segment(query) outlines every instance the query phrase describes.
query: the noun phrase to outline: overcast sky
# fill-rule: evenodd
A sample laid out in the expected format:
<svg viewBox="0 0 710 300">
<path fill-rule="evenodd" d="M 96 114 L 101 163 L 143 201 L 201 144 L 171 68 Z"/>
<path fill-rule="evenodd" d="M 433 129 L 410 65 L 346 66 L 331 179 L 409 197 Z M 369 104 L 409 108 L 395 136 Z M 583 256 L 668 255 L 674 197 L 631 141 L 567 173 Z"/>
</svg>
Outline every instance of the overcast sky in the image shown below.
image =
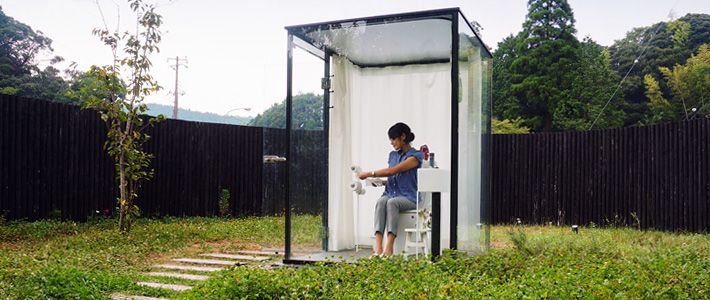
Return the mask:
<svg viewBox="0 0 710 300">
<path fill-rule="evenodd" d="M 483 28 L 482 35 L 485 42 L 494 48 L 506 36 L 519 32 L 525 17 L 527 0 L 479 0 L 457 1 L 391 0 L 282 0 L 238 1 L 216 0 L 161 0 L 158 12 L 164 16 L 162 52 L 153 57 L 154 75 L 165 89 L 149 99 L 150 102 L 172 105 L 175 74 L 168 63 L 167 57 L 188 57 L 188 68 L 180 71 L 180 88 L 185 94 L 180 97 L 180 108 L 223 114 L 234 108 L 251 107 L 251 111 L 234 111 L 238 116 L 255 115 L 285 98 L 285 62 L 286 34 L 284 26 L 333 20 L 448 7 L 460 7 L 467 19 L 479 22 Z M 110 51 L 91 34 L 92 29 L 103 25 L 95 0 L 0 0 L 0 5 L 6 14 L 44 33 L 53 40 L 54 54 L 64 57 L 66 61 L 61 70 L 71 61 L 78 63 L 80 70 L 86 70 L 89 66 L 111 64 Z M 575 16 L 578 39 L 589 36 L 602 45 L 609 45 L 633 28 L 668 20 L 671 10 L 677 18 L 689 13 L 710 13 L 710 0 L 569 0 Z M 301 80 L 295 82 L 294 92 L 318 92 L 321 65 L 314 59 L 300 54 L 294 67 Z M 110 29 L 116 29 L 119 14 L 121 31 L 135 26 L 134 18 L 127 9 L 126 0 L 98 0 Z"/>
</svg>

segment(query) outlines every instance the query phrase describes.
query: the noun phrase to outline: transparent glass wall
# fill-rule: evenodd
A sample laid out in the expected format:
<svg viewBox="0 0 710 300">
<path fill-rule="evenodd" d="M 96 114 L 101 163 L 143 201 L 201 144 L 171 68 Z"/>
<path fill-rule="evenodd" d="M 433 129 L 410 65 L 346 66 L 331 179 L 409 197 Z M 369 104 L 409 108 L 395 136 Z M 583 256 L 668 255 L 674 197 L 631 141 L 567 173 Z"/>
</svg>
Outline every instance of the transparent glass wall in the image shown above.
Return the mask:
<svg viewBox="0 0 710 300">
<path fill-rule="evenodd" d="M 293 86 L 292 98 L 290 158 L 289 162 L 291 229 L 291 258 L 302 257 L 322 251 L 324 235 L 322 229 L 324 224 L 323 213 L 327 200 L 327 154 L 324 135 L 323 116 L 323 99 L 321 87 L 321 79 L 323 75 L 324 61 L 300 48 L 295 47 L 293 51 Z"/>
<path fill-rule="evenodd" d="M 481 233 L 479 241 L 482 250 L 488 250 L 490 246 L 490 229 L 492 217 L 491 202 L 492 202 L 491 191 L 491 182 L 492 174 L 491 169 L 492 129 L 491 125 L 492 107 L 492 85 L 493 59 L 484 49 L 481 53 L 481 72 L 482 77 L 481 96 L 481 110 L 482 146 L 481 151 L 482 161 L 481 165 L 482 169 L 481 190 Z"/>
<path fill-rule="evenodd" d="M 490 135 L 490 63 L 486 50 L 469 26 L 464 18 L 459 17 L 459 105 L 459 153 L 458 176 L 458 206 L 457 245 L 459 250 L 474 254 L 486 249 L 489 231 L 483 208 L 488 200 L 488 176 L 486 175 L 488 146 L 487 140 Z"/>
</svg>

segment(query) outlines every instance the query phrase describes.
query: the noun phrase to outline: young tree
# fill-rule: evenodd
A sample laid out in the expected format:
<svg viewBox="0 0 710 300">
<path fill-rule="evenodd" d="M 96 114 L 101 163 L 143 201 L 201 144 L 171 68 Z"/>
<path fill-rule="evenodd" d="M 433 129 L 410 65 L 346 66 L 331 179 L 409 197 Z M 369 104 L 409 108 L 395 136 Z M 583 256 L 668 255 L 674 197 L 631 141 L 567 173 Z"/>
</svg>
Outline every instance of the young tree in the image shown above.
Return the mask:
<svg viewBox="0 0 710 300">
<path fill-rule="evenodd" d="M 700 45 L 697 54 L 691 56 L 684 65 L 676 64 L 672 69 L 664 67 L 658 68 L 664 80 L 660 82 L 651 74 L 644 75 L 645 95 L 649 100 L 648 104 L 649 113 L 645 119 L 646 123 L 653 123 L 686 120 L 710 115 L 710 101 L 709 97 L 710 91 L 710 44 Z M 668 85 L 672 97 L 666 98 L 662 92 L 661 83 Z"/>
<path fill-rule="evenodd" d="M 577 60 L 577 49 L 579 43 L 575 36 L 574 18 L 571 7 L 566 0 L 528 0 L 528 11 L 521 35 L 516 46 L 517 56 L 512 64 L 511 77 L 513 95 L 517 98 L 525 125 L 536 131 L 553 131 L 553 114 L 559 104 L 569 97 L 568 92 L 572 86 L 574 70 Z"/>
<path fill-rule="evenodd" d="M 671 90 L 672 97 L 675 106 L 681 111 L 680 118 L 685 119 L 691 119 L 700 116 L 710 115 L 710 44 L 704 44 L 699 47 L 696 55 L 692 55 L 684 65 L 677 64 L 671 69 L 662 66 L 660 70 Z"/>
<path fill-rule="evenodd" d="M 651 74 L 646 74 L 644 77 L 644 84 L 646 88 L 645 94 L 649 101 L 648 105 L 649 113 L 646 117 L 646 122 L 651 124 L 656 123 L 670 121 L 677 119 L 676 109 L 669 101 L 665 99 L 661 91 L 659 83 Z"/>
<path fill-rule="evenodd" d="M 102 118 L 109 126 L 105 147 L 109 155 L 114 159 L 119 187 L 119 229 L 123 232 L 129 232 L 133 219 L 138 216 L 140 211 L 136 203 L 138 189 L 141 181 L 150 178 L 154 171 L 149 167 L 152 155 L 142 150 L 144 143 L 151 137 L 144 133 L 144 129 L 160 119 L 153 118 L 147 119 L 139 116 L 148 109 L 143 102 L 145 97 L 161 88 L 150 74 L 151 62 L 148 56 L 159 51 L 158 44 L 161 40 L 159 28 L 162 23 L 162 17 L 156 13 L 154 5 L 148 5 L 139 0 L 128 0 L 130 7 L 137 15 L 136 33 L 132 34 L 128 32 L 121 33 L 117 31 L 112 33 L 107 29 L 95 29 L 94 33 L 112 50 L 114 60 L 112 65 L 99 67 L 93 66 L 87 74 L 88 78 L 82 94 L 87 106 L 98 110 Z M 126 71 L 125 84 L 122 78 L 122 71 Z"/>
</svg>

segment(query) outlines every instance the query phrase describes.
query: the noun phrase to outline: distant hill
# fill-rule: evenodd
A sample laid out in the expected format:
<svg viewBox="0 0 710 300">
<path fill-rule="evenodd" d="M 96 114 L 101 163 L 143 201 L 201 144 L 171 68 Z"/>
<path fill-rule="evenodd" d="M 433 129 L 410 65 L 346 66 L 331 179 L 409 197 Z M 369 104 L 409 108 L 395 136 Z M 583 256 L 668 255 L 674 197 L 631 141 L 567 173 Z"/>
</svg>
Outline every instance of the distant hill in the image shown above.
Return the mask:
<svg viewBox="0 0 710 300">
<path fill-rule="evenodd" d="M 245 125 L 251 121 L 252 117 L 229 116 L 221 115 L 213 113 L 194 111 L 186 109 L 179 109 L 178 116 L 181 120 L 228 124 L 239 125 Z M 149 115 L 156 116 L 162 114 L 167 118 L 172 118 L 173 107 L 171 106 L 151 103 L 147 103 L 148 109 L 147 114 Z"/>
</svg>

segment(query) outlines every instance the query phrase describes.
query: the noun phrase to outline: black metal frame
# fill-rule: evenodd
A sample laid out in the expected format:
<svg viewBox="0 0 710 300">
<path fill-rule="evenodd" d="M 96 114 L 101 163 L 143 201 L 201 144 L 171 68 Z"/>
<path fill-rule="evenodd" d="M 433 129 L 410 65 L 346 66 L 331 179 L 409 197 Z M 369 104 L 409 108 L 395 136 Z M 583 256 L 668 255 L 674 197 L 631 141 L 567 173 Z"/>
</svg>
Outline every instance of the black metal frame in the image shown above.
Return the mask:
<svg viewBox="0 0 710 300">
<path fill-rule="evenodd" d="M 329 153 L 329 128 L 330 96 L 332 83 L 324 87 L 323 93 L 323 124 L 324 144 L 325 154 Z M 322 229 L 324 232 L 322 245 L 325 252 L 328 248 L 329 231 L 328 233 L 328 202 L 327 199 L 323 203 Z M 330 83 L 330 59 L 331 55 L 329 50 L 324 50 L 324 78 Z M 327 171 L 328 168 L 328 160 L 327 158 L 325 163 Z"/>
<path fill-rule="evenodd" d="M 290 26 L 284 27 L 287 31 L 287 69 L 286 124 L 288 149 L 286 153 L 287 165 L 286 169 L 287 175 L 286 197 L 285 202 L 285 252 L 283 262 L 289 264 L 308 264 L 312 261 L 295 260 L 291 258 L 291 231 L 290 192 L 291 178 L 290 174 L 292 113 L 293 50 L 295 37 L 313 46 L 315 42 L 307 37 L 305 33 L 316 30 L 326 30 L 340 28 L 344 24 L 363 21 L 367 24 L 376 23 L 388 23 L 449 16 L 452 22 L 451 33 L 452 43 L 451 56 L 451 89 L 451 169 L 450 196 L 451 200 L 450 233 L 450 249 L 457 249 L 458 197 L 458 118 L 459 44 L 459 15 L 463 18 L 488 55 L 492 58 L 491 52 L 472 27 L 458 7 L 441 9 L 350 19 Z M 432 246 L 432 259 L 436 259 L 439 254 L 440 242 L 440 193 L 435 193 L 434 197 L 437 201 L 432 210 L 433 215 Z M 301 47 L 306 51 L 324 60 L 324 77 L 330 79 L 330 60 L 332 49 L 324 48 L 314 48 Z M 326 150 L 328 146 L 330 99 L 330 90 L 324 90 L 324 130 Z M 355 64 L 361 67 L 381 67 L 412 64 L 439 63 L 448 61 L 429 61 L 424 61 L 401 62 L 384 65 L 377 65 Z M 323 228 L 327 229 L 328 222 L 327 215 L 328 204 L 327 199 L 323 205 Z M 483 188 L 486 194 L 490 194 L 490 179 Z M 490 167 L 482 171 L 490 178 Z M 490 152 L 486 151 L 483 156 L 490 160 Z M 490 214 L 489 207 L 484 207 L 484 214 Z M 490 131 L 484 139 L 490 143 Z M 323 247 L 327 252 L 327 240 Z M 322 56 L 318 53 L 314 49 L 322 51 Z M 491 110 L 493 103 L 488 103 Z M 490 119 L 487 126 L 490 130 Z M 490 202 L 490 197 L 485 198 Z"/>
<path fill-rule="evenodd" d="M 293 35 L 288 32 L 287 39 L 287 83 L 286 106 L 286 140 L 287 144 L 285 156 L 286 160 L 286 172 L 287 180 L 285 188 L 285 238 L 284 261 L 285 262 L 290 260 L 291 252 L 291 216 L 290 209 L 291 205 L 290 201 L 291 197 L 290 194 L 291 178 L 290 174 L 291 154 L 291 148 L 292 146 L 291 139 L 292 119 L 291 121 L 292 107 L 292 79 L 293 67 L 292 63 L 293 59 Z"/>
<path fill-rule="evenodd" d="M 450 243 L 449 247 L 454 250 L 457 249 L 457 235 L 458 213 L 458 150 L 459 142 L 458 138 L 459 116 L 458 98 L 459 92 L 459 62 L 458 11 L 452 15 L 452 26 L 451 30 L 452 40 L 451 67 L 451 158 L 450 195 L 451 206 L 450 227 Z M 434 239 L 433 233 L 431 238 Z"/>
</svg>

